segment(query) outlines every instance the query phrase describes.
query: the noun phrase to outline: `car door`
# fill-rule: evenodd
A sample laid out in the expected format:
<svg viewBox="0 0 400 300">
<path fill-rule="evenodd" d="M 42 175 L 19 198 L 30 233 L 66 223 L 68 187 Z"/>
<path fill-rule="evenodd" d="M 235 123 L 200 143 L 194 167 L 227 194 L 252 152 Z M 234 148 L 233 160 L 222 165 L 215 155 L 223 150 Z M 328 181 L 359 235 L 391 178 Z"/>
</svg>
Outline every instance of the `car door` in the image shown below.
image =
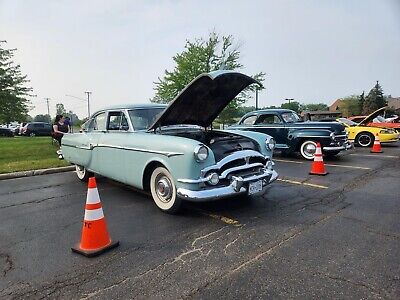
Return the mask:
<svg viewBox="0 0 400 300">
<path fill-rule="evenodd" d="M 80 140 L 82 144 L 78 145 L 85 148 L 89 150 L 87 154 L 91 157 L 87 160 L 90 162 L 88 169 L 97 173 L 101 174 L 101 165 L 102 163 L 100 155 L 99 142 L 101 136 L 105 134 L 106 130 L 106 112 L 104 111 L 98 113 L 92 117 L 82 137 Z"/>
<path fill-rule="evenodd" d="M 97 155 L 100 162 L 100 171 L 102 175 L 118 181 L 125 182 L 125 169 L 126 149 L 125 151 L 126 141 L 129 133 L 129 127 L 127 117 L 123 111 L 119 110 L 107 112 L 106 128 L 105 133 L 99 136 L 98 147 Z"/>
<path fill-rule="evenodd" d="M 287 148 L 287 129 L 286 129 L 283 121 L 278 114 L 272 112 L 268 113 L 259 114 L 254 122 L 253 129 L 255 131 L 268 134 L 274 138 L 277 144 L 277 148 Z"/>
</svg>

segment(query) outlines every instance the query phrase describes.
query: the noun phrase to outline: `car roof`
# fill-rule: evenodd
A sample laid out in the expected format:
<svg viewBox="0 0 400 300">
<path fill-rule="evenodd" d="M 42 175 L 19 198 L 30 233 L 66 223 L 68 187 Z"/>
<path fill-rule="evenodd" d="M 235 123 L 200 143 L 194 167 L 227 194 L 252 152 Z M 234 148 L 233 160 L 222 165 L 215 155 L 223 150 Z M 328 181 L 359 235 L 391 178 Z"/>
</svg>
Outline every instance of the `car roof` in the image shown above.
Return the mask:
<svg viewBox="0 0 400 300">
<path fill-rule="evenodd" d="M 147 103 L 145 104 L 119 104 L 111 106 L 106 107 L 98 111 L 108 110 L 125 109 L 137 109 L 156 108 L 164 108 L 168 106 L 166 104 L 152 103 Z"/>
<path fill-rule="evenodd" d="M 252 115 L 260 115 L 264 113 L 276 113 L 295 112 L 289 109 L 283 109 L 277 108 L 275 109 L 264 109 L 253 111 L 247 113 L 242 117 Z"/>
</svg>

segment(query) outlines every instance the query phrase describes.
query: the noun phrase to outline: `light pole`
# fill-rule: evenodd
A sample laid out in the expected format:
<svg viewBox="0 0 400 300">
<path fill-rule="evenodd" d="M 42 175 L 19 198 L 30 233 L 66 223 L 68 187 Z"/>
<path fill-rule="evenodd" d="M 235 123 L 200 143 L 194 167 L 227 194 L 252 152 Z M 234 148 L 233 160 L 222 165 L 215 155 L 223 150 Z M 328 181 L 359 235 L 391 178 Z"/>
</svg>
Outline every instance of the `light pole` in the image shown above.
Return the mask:
<svg viewBox="0 0 400 300">
<path fill-rule="evenodd" d="M 46 100 L 47 106 L 47 111 L 49 116 L 50 116 L 49 103 L 50 98 L 43 98 Z"/>
<path fill-rule="evenodd" d="M 256 100 L 256 102 L 255 105 L 256 103 L 255 107 L 257 111 L 258 109 L 258 88 L 257 86 L 255 92 L 256 90 L 256 98 L 255 96 Z"/>
<path fill-rule="evenodd" d="M 87 94 L 87 98 L 88 112 L 88 120 L 90 117 L 90 94 L 93 92 L 88 91 L 84 92 Z"/>
<path fill-rule="evenodd" d="M 289 105 L 291 102 L 292 100 L 293 102 L 294 98 L 285 98 L 285 101 L 288 101 Z"/>
<path fill-rule="evenodd" d="M 65 96 L 71 97 L 82 101 L 87 102 L 88 112 L 88 120 L 90 117 L 90 103 L 89 105 L 90 98 L 90 94 L 93 92 L 84 92 L 87 93 L 87 99 L 82 98 L 75 96 L 67 94 Z"/>
</svg>

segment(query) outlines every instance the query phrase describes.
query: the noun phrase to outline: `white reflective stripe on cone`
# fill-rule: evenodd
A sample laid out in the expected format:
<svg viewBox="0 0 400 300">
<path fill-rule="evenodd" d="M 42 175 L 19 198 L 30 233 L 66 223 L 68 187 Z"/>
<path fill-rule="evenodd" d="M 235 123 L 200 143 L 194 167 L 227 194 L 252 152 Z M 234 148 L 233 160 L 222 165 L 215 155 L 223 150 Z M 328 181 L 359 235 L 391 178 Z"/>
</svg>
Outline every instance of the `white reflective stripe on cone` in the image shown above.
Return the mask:
<svg viewBox="0 0 400 300">
<path fill-rule="evenodd" d="M 322 156 L 315 156 L 314 159 L 314 161 L 320 162 L 324 161 L 323 160 Z"/>
<path fill-rule="evenodd" d="M 84 221 L 93 221 L 98 220 L 104 218 L 104 216 L 102 208 L 98 208 L 98 209 L 91 210 L 87 210 L 86 208 L 85 212 Z"/>
<path fill-rule="evenodd" d="M 316 150 L 315 154 L 321 154 L 322 156 L 322 151 L 320 147 L 317 147 Z"/>
<path fill-rule="evenodd" d="M 87 194 L 86 204 L 96 204 L 100 202 L 100 199 L 99 194 L 97 188 L 89 188 Z"/>
</svg>

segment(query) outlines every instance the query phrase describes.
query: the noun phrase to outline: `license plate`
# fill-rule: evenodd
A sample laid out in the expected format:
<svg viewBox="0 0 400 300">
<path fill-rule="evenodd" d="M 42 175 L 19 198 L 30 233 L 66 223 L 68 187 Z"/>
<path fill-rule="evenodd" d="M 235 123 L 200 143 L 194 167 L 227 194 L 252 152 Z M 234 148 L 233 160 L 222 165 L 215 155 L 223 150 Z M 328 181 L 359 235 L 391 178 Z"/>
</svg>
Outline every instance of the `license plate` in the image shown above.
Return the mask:
<svg viewBox="0 0 400 300">
<path fill-rule="evenodd" d="M 249 185 L 248 194 L 251 195 L 259 192 L 262 191 L 262 181 L 261 180 L 254 182 L 250 182 Z"/>
</svg>

